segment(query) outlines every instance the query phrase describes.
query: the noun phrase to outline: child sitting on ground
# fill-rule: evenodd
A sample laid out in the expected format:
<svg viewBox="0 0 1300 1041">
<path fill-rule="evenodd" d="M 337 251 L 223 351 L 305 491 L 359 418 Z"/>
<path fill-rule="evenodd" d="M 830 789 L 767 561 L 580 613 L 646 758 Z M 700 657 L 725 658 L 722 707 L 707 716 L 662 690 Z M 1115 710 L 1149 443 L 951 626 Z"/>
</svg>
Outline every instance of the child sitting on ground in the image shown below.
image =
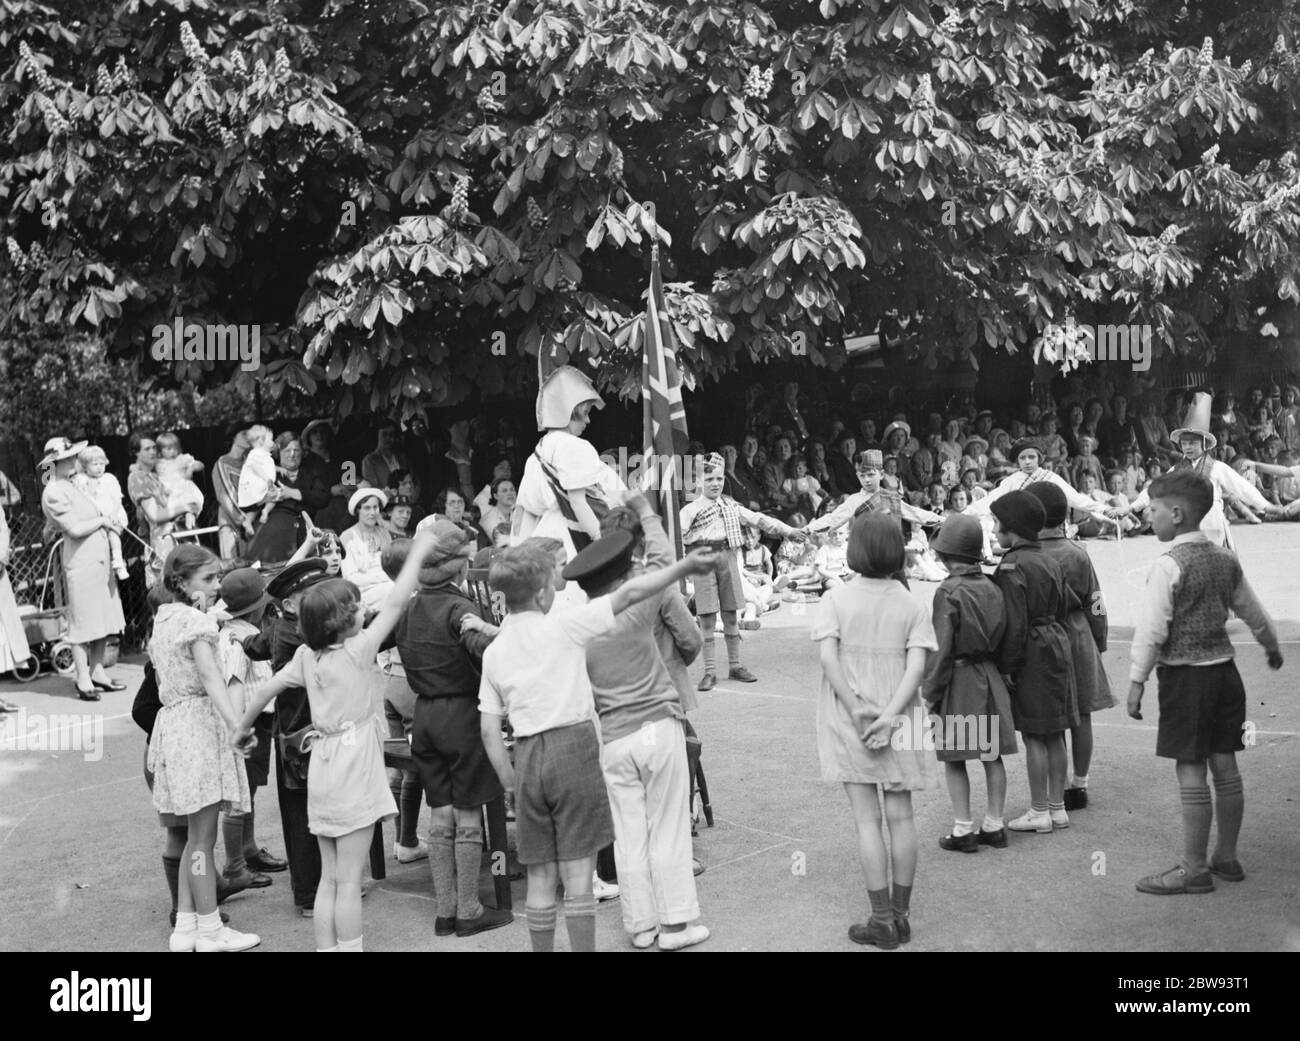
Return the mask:
<svg viewBox="0 0 1300 1041">
<path fill-rule="evenodd" d="M 1158 662 L 1159 710 L 1156 756 L 1175 760 L 1183 817 L 1183 857 L 1174 868 L 1144 877 L 1136 884 L 1139 892 L 1158 895 L 1208 893 L 1215 888 L 1213 875 L 1227 881 L 1243 881 L 1246 874 L 1237 857 L 1237 843 L 1244 811 L 1244 793 L 1234 753 L 1242 750 L 1246 711 L 1245 693 L 1226 626 L 1229 611 L 1245 620 L 1256 640 L 1266 649 L 1269 668 L 1276 670 L 1284 664 L 1273 623 L 1252 589 L 1234 552 L 1210 543 L 1200 529 L 1201 520 L 1214 504 L 1213 488 L 1207 479 L 1189 471 L 1175 471 L 1153 480 L 1150 492 L 1152 525 L 1159 540 L 1171 547 L 1152 567 L 1132 644 L 1128 714 L 1139 721 L 1145 682 Z M 1218 831 L 1215 852 L 1207 858 L 1209 835 L 1217 809 Z M 1214 804 L 1207 783 L 1207 764 L 1214 780 Z"/>
<path fill-rule="evenodd" d="M 167 490 L 169 502 L 174 506 L 185 505 L 188 511 L 177 522 L 180 527 L 193 529 L 204 502 L 204 495 L 192 479 L 193 474 L 204 468 L 204 464 L 187 453 L 182 454 L 180 438 L 171 431 L 159 435 L 156 441 L 158 456 L 156 463 L 156 474 Z"/>
<path fill-rule="evenodd" d="M 821 588 L 827 590 L 846 581 L 853 574 L 847 562 L 847 525 L 833 529 L 827 534 L 825 542 L 817 549 L 814 560 L 814 565 Z"/>
<path fill-rule="evenodd" d="M 1100 499 L 1106 506 L 1124 508 L 1130 504 L 1130 498 L 1125 493 L 1125 471 L 1115 468 L 1106 472 L 1107 493 Z M 1121 517 L 1119 522 L 1121 531 L 1127 533 L 1137 530 L 1142 525 L 1139 520 L 1131 515 Z"/>
<path fill-rule="evenodd" d="M 786 537 L 779 545 L 776 557 L 776 575 L 773 586 L 775 592 L 779 592 L 790 585 L 796 593 L 808 587 L 821 588 L 815 565 L 817 546 L 811 539 L 804 541 Z M 807 516 L 797 512 L 791 515 L 790 521 L 791 527 L 804 527 L 807 523 Z"/>
</svg>

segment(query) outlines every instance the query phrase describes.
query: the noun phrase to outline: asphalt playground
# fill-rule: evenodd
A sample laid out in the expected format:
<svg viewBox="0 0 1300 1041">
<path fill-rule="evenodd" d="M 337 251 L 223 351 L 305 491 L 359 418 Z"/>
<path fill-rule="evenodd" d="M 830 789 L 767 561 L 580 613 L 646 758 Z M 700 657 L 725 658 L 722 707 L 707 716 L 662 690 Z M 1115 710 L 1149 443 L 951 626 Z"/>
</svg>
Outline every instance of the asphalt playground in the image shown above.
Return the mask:
<svg viewBox="0 0 1300 1041">
<path fill-rule="evenodd" d="M 952 821 L 943 786 L 913 796 L 921 851 L 912 905 L 913 941 L 905 951 L 1300 951 L 1300 698 L 1300 524 L 1233 528 L 1246 573 L 1278 625 L 1287 663 L 1275 674 L 1241 622 L 1230 628 L 1245 682 L 1253 743 L 1240 756 L 1247 801 L 1240 851 L 1248 878 L 1204 896 L 1150 897 L 1134 891 L 1138 877 L 1176 863 L 1181 823 L 1173 764 L 1154 757 L 1156 707 L 1152 681 L 1140 723 L 1124 713 L 1131 628 L 1147 570 L 1162 548 L 1154 538 L 1088 542 L 1104 591 L 1112 635 L 1105 665 L 1122 704 L 1093 718 L 1097 737 L 1088 808 L 1071 814 L 1071 828 L 1047 836 L 1010 834 L 1010 848 L 966 855 L 941 851 L 936 842 Z M 847 926 L 866 917 L 867 902 L 847 800 L 839 787 L 820 781 L 813 729 L 820 668 L 808 632 L 812 606 L 786 604 L 744 637 L 744 662 L 761 680 L 752 686 L 722 681 L 694 713 L 715 814 L 715 827 L 702 829 L 695 848 L 708 869 L 698 880 L 704 922 L 714 935 L 695 951 L 866 951 L 847 940 Z M 141 776 L 144 737 L 128 714 L 142 669 L 127 661 L 115 671 L 130 687 L 93 705 L 77 701 L 71 681 L 49 676 L 25 685 L 0 680 L 0 693 L 28 710 L 21 741 L 13 715 L 0 723 L 0 949 L 11 951 L 166 951 L 168 898 L 160 863 L 162 836 Z M 516 924 L 470 939 L 434 938 L 434 907 L 427 863 L 400 865 L 390 859 L 387 879 L 374 883 L 364 903 L 367 950 L 527 950 L 522 881 L 514 885 Z M 272 887 L 236 895 L 225 906 L 235 927 L 261 935 L 263 951 L 312 951 L 312 923 L 295 915 L 286 875 L 276 875 Z M 284 849 L 272 786 L 258 795 L 258 840 L 279 856 Z M 630 952 L 616 900 L 598 910 L 598 948 Z M 1023 755 L 1009 758 L 1008 817 L 1028 807 Z M 974 772 L 974 811 L 983 812 L 983 781 Z M 912 594 L 928 602 L 935 586 L 916 583 Z"/>
</svg>

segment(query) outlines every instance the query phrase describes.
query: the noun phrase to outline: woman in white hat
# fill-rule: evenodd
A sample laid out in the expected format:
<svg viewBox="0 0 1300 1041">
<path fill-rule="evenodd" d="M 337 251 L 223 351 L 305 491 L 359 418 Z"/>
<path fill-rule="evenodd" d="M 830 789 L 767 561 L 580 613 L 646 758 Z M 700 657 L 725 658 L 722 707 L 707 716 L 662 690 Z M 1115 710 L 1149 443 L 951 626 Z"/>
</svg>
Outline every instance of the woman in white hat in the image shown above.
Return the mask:
<svg viewBox="0 0 1300 1041">
<path fill-rule="evenodd" d="M 341 571 L 342 577 L 354 583 L 360 589 L 363 604 L 367 609 L 376 608 L 381 604 L 393 584 L 381 566 L 382 551 L 394 540 L 383 520 L 382 512 L 389 502 L 383 489 L 362 486 L 353 493 L 348 504 L 349 513 L 357 518 L 356 523 L 342 532 L 339 538 L 344 550 Z"/>
<path fill-rule="evenodd" d="M 1189 468 L 1209 480 L 1213 488 L 1214 500 L 1210 511 L 1202 518 L 1200 529 L 1211 542 L 1234 551 L 1235 547 L 1224 508 L 1224 499 L 1233 500 L 1250 523 L 1262 523 L 1261 514 L 1271 519 L 1281 514 L 1280 509 L 1269 503 L 1256 488 L 1228 465 L 1213 458 L 1209 453 L 1217 446 L 1217 439 L 1210 431 L 1212 396 L 1205 392 L 1198 392 L 1194 397 L 1183 426 L 1173 431 L 1170 437 L 1180 448 L 1184 458 L 1170 469 Z M 1145 489 L 1127 506 L 1110 507 L 1105 511 L 1109 517 L 1118 518 L 1145 510 L 1149 505 L 1149 492 Z"/>
<path fill-rule="evenodd" d="M 99 701 L 101 690 L 114 691 L 125 689 L 125 684 L 109 678 L 102 665 L 107 637 L 124 631 L 124 618 L 116 580 L 111 570 L 110 531 L 120 533 L 124 529 L 117 519 L 104 515 L 92 500 L 73 483 L 77 456 L 89 445 L 85 440 L 74 444 L 64 437 L 48 440 L 39 468 L 49 470 L 42 497 L 42 512 L 63 536 L 61 550 L 67 597 L 68 640 L 73 646 L 76 689 L 81 700 Z"/>
<path fill-rule="evenodd" d="M 626 489 L 617 474 L 602 462 L 594 447 L 581 436 L 589 424 L 591 411 L 604 405 L 591 380 L 578 370 L 568 365 L 555 369 L 541 384 L 536 405 L 537 428 L 544 433 L 527 462 L 518 489 L 512 535 L 514 543 L 529 537 L 551 537 L 563 542 L 569 561 L 582 548 L 600 536 L 600 517 L 613 496 Z"/>
</svg>

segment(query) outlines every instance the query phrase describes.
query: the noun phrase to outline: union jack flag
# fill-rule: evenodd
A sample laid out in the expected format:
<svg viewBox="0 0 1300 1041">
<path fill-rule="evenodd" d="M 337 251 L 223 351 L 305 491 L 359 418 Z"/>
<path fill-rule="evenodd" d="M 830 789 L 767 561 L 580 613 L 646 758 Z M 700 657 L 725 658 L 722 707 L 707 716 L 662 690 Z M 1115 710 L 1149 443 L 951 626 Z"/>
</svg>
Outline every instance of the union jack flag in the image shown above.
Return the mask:
<svg viewBox="0 0 1300 1041">
<path fill-rule="evenodd" d="M 645 316 L 642 385 L 644 455 L 655 462 L 654 503 L 678 558 L 683 555 L 679 517 L 682 490 L 678 479 L 686 470 L 689 442 L 677 357 L 677 341 L 666 306 L 656 244 L 652 250 L 650 285 Z"/>
</svg>

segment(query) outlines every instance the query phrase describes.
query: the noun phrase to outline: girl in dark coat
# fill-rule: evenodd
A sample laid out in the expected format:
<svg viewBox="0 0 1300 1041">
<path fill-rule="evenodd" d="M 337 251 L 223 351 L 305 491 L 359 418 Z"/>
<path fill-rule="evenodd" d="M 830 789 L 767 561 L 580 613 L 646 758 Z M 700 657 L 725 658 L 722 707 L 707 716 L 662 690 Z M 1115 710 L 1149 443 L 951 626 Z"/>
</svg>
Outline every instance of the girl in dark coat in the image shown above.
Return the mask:
<svg viewBox="0 0 1300 1041">
<path fill-rule="evenodd" d="M 1055 559 L 1078 606 L 1072 607 L 1067 622 L 1078 700 L 1079 723 L 1071 729 L 1070 743 L 1073 762 L 1073 778 L 1064 793 L 1066 811 L 1086 808 L 1088 776 L 1093 747 L 1091 713 L 1116 705 L 1101 658 L 1107 646 L 1108 624 L 1097 576 L 1087 550 L 1064 535 L 1064 524 L 1068 508 L 1064 494 L 1056 485 L 1041 482 L 1028 485 L 1026 489 L 1043 503 L 1045 514 L 1044 528 L 1039 537 L 1041 548 Z"/>
<path fill-rule="evenodd" d="M 1013 491 L 996 500 L 991 510 L 998 521 L 997 538 L 1006 551 L 993 577 L 1004 595 L 1007 625 L 1002 647 L 1001 668 L 1011 690 L 1016 726 L 1025 740 L 1031 809 L 1006 825 L 1012 830 L 1046 833 L 1069 826 L 1063 795 L 1067 767 L 1064 732 L 1079 723 L 1072 657 L 1066 623 L 1074 598 L 1057 563 L 1036 541 L 1045 517 L 1041 502 L 1027 491 Z"/>
<path fill-rule="evenodd" d="M 929 655 L 921 689 L 929 712 L 934 715 L 936 754 L 944 766 L 955 821 L 952 831 L 938 841 L 944 850 L 975 853 L 980 845 L 1006 848 L 1003 820 L 1007 783 L 1004 755 L 1018 753 L 1010 695 L 998 669 L 997 653 L 1006 629 L 1003 595 L 997 585 L 983 574 L 979 564 L 983 554 L 983 529 L 977 518 L 953 514 L 946 519 L 931 546 L 948 569 L 948 577 L 940 584 L 932 604 L 932 620 L 939 649 Z M 983 761 L 987 791 L 987 811 L 981 828 L 975 828 L 971 811 L 971 787 L 965 763 L 973 758 Z"/>
</svg>

